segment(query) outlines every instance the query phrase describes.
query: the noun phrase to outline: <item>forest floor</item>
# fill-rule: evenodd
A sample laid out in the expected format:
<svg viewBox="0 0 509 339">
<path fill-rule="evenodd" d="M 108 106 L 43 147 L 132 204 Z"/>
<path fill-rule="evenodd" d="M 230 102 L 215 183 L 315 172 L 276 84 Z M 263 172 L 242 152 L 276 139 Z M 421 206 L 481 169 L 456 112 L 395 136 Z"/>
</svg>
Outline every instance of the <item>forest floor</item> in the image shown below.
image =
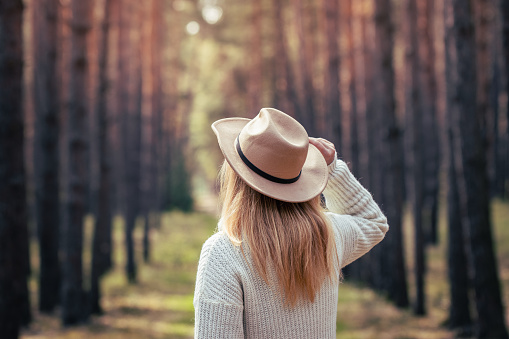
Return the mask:
<svg viewBox="0 0 509 339">
<path fill-rule="evenodd" d="M 115 268 L 104 278 L 102 304 L 105 315 L 92 317 L 89 324 L 70 328 L 62 328 L 57 312 L 53 315 L 42 315 L 34 311 L 34 321 L 28 329 L 23 330 L 22 339 L 117 338 L 192 338 L 194 311 L 192 302 L 197 264 L 202 243 L 215 231 L 216 219 L 208 214 L 197 213 L 187 214 L 174 212 L 164 214 L 161 228 L 152 232 L 152 258 L 150 264 L 140 264 L 138 269 L 139 277 L 137 285 L 128 285 L 123 273 L 124 261 L 122 223 L 117 220 L 115 224 Z M 400 310 L 369 289 L 347 282 L 340 285 L 337 330 L 337 337 L 345 339 L 441 339 L 454 338 L 455 334 L 445 329 L 442 325 L 447 318 L 449 301 L 445 255 L 445 215 L 441 215 L 441 243 L 427 250 L 428 267 L 426 282 L 428 316 L 415 317 L 410 310 Z M 509 306 L 509 203 L 496 201 L 493 205 L 494 233 L 505 302 Z M 407 216 L 405 230 L 407 258 L 412 258 L 411 221 Z M 32 299 L 35 303 L 37 294 L 36 277 L 37 273 L 35 269 L 31 283 Z M 407 260 L 409 286 L 413 286 L 412 261 Z M 141 249 L 141 227 L 137 227 L 136 240 Z M 86 239 L 90 243 L 91 225 L 88 221 L 86 229 Z M 37 267 L 37 257 L 33 255 L 33 268 Z M 415 292 L 410 289 L 410 299 Z M 33 244 L 32 253 L 37 253 Z M 85 263 L 91 259 L 86 255 Z M 141 251 L 137 257 L 141 261 Z"/>
</svg>

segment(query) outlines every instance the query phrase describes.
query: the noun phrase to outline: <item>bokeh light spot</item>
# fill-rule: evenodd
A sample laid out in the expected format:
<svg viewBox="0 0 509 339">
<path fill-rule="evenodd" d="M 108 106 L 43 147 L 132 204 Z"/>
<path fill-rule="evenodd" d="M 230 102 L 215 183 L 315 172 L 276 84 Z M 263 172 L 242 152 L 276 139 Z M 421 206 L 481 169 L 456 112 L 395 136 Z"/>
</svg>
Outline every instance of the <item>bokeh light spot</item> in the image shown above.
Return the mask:
<svg viewBox="0 0 509 339">
<path fill-rule="evenodd" d="M 200 27 L 199 23 L 195 21 L 190 21 L 186 26 L 186 30 L 189 35 L 195 35 L 199 32 L 200 28 Z"/>
</svg>

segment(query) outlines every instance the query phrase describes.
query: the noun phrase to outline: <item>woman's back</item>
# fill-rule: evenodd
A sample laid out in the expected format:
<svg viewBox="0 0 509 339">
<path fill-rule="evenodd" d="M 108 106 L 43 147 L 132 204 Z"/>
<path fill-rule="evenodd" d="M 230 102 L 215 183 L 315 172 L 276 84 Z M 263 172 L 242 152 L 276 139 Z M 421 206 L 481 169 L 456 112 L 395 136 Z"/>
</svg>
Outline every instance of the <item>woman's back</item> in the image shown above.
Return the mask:
<svg viewBox="0 0 509 339">
<path fill-rule="evenodd" d="M 199 264 L 194 302 L 196 313 L 195 338 L 335 338 L 339 275 L 339 269 L 335 271 L 335 279 L 323 279 L 323 283 L 314 296 L 313 301 L 300 297 L 293 306 L 288 303 L 280 289 L 277 272 L 268 267 L 267 283 L 255 268 L 249 247 L 234 244 L 226 233 L 220 230 L 225 226 L 220 221 L 219 226 L 220 232 L 214 235 L 204 244 Z M 344 162 L 335 160 L 329 167 L 329 180 L 324 193 L 330 212 L 326 213 L 332 228 L 339 266 L 343 267 L 367 252 L 383 238 L 388 229 L 386 219 L 370 195 L 351 174 Z"/>
</svg>

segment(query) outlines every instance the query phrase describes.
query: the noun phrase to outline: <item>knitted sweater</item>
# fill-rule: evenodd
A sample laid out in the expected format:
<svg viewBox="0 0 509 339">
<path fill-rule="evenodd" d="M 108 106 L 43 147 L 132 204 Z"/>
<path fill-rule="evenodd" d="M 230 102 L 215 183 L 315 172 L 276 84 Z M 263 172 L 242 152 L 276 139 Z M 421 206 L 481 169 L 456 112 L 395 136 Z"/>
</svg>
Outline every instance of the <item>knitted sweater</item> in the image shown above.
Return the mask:
<svg viewBox="0 0 509 339">
<path fill-rule="evenodd" d="M 312 303 L 301 298 L 294 307 L 286 306 L 274 283 L 267 285 L 254 269 L 248 251 L 245 259 L 238 246 L 233 245 L 225 233 L 221 231 L 221 221 L 219 231 L 208 239 L 203 246 L 199 262 L 194 299 L 195 315 L 195 338 L 249 338 L 278 339 L 291 338 L 316 339 L 336 338 L 336 323 L 339 279 L 326 279 Z M 343 161 L 335 160 L 329 167 L 329 180 L 324 193 L 328 210 L 326 214 L 330 219 L 334 232 L 339 261 L 343 267 L 365 254 L 383 238 L 388 229 L 387 220 L 367 190 L 357 181 Z"/>
</svg>

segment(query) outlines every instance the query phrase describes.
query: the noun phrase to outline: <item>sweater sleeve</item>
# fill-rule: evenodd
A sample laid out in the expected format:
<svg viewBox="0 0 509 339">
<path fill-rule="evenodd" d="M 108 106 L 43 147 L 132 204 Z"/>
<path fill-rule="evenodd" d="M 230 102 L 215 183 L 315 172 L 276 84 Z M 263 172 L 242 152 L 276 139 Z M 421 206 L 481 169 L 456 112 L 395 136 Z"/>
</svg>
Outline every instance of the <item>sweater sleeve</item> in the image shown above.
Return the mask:
<svg viewBox="0 0 509 339">
<path fill-rule="evenodd" d="M 206 338 L 214 339 L 223 338 L 230 338 L 237 339 L 244 338 L 243 313 L 243 294 L 241 285 L 236 277 L 235 272 L 231 264 L 232 249 L 225 245 L 220 233 L 218 233 L 207 240 L 203 246 L 198 266 L 196 285 L 193 304 L 195 309 L 195 338 L 199 339 Z"/>
<path fill-rule="evenodd" d="M 342 263 L 341 267 L 348 265 L 366 253 L 384 238 L 385 234 L 389 228 L 386 218 L 370 194 L 357 180 L 349 170 L 347 165 L 341 160 L 336 159 L 329 166 L 329 181 L 323 193 L 326 200 L 326 205 L 330 212 L 328 213 L 338 238 L 338 255 Z"/>
</svg>

